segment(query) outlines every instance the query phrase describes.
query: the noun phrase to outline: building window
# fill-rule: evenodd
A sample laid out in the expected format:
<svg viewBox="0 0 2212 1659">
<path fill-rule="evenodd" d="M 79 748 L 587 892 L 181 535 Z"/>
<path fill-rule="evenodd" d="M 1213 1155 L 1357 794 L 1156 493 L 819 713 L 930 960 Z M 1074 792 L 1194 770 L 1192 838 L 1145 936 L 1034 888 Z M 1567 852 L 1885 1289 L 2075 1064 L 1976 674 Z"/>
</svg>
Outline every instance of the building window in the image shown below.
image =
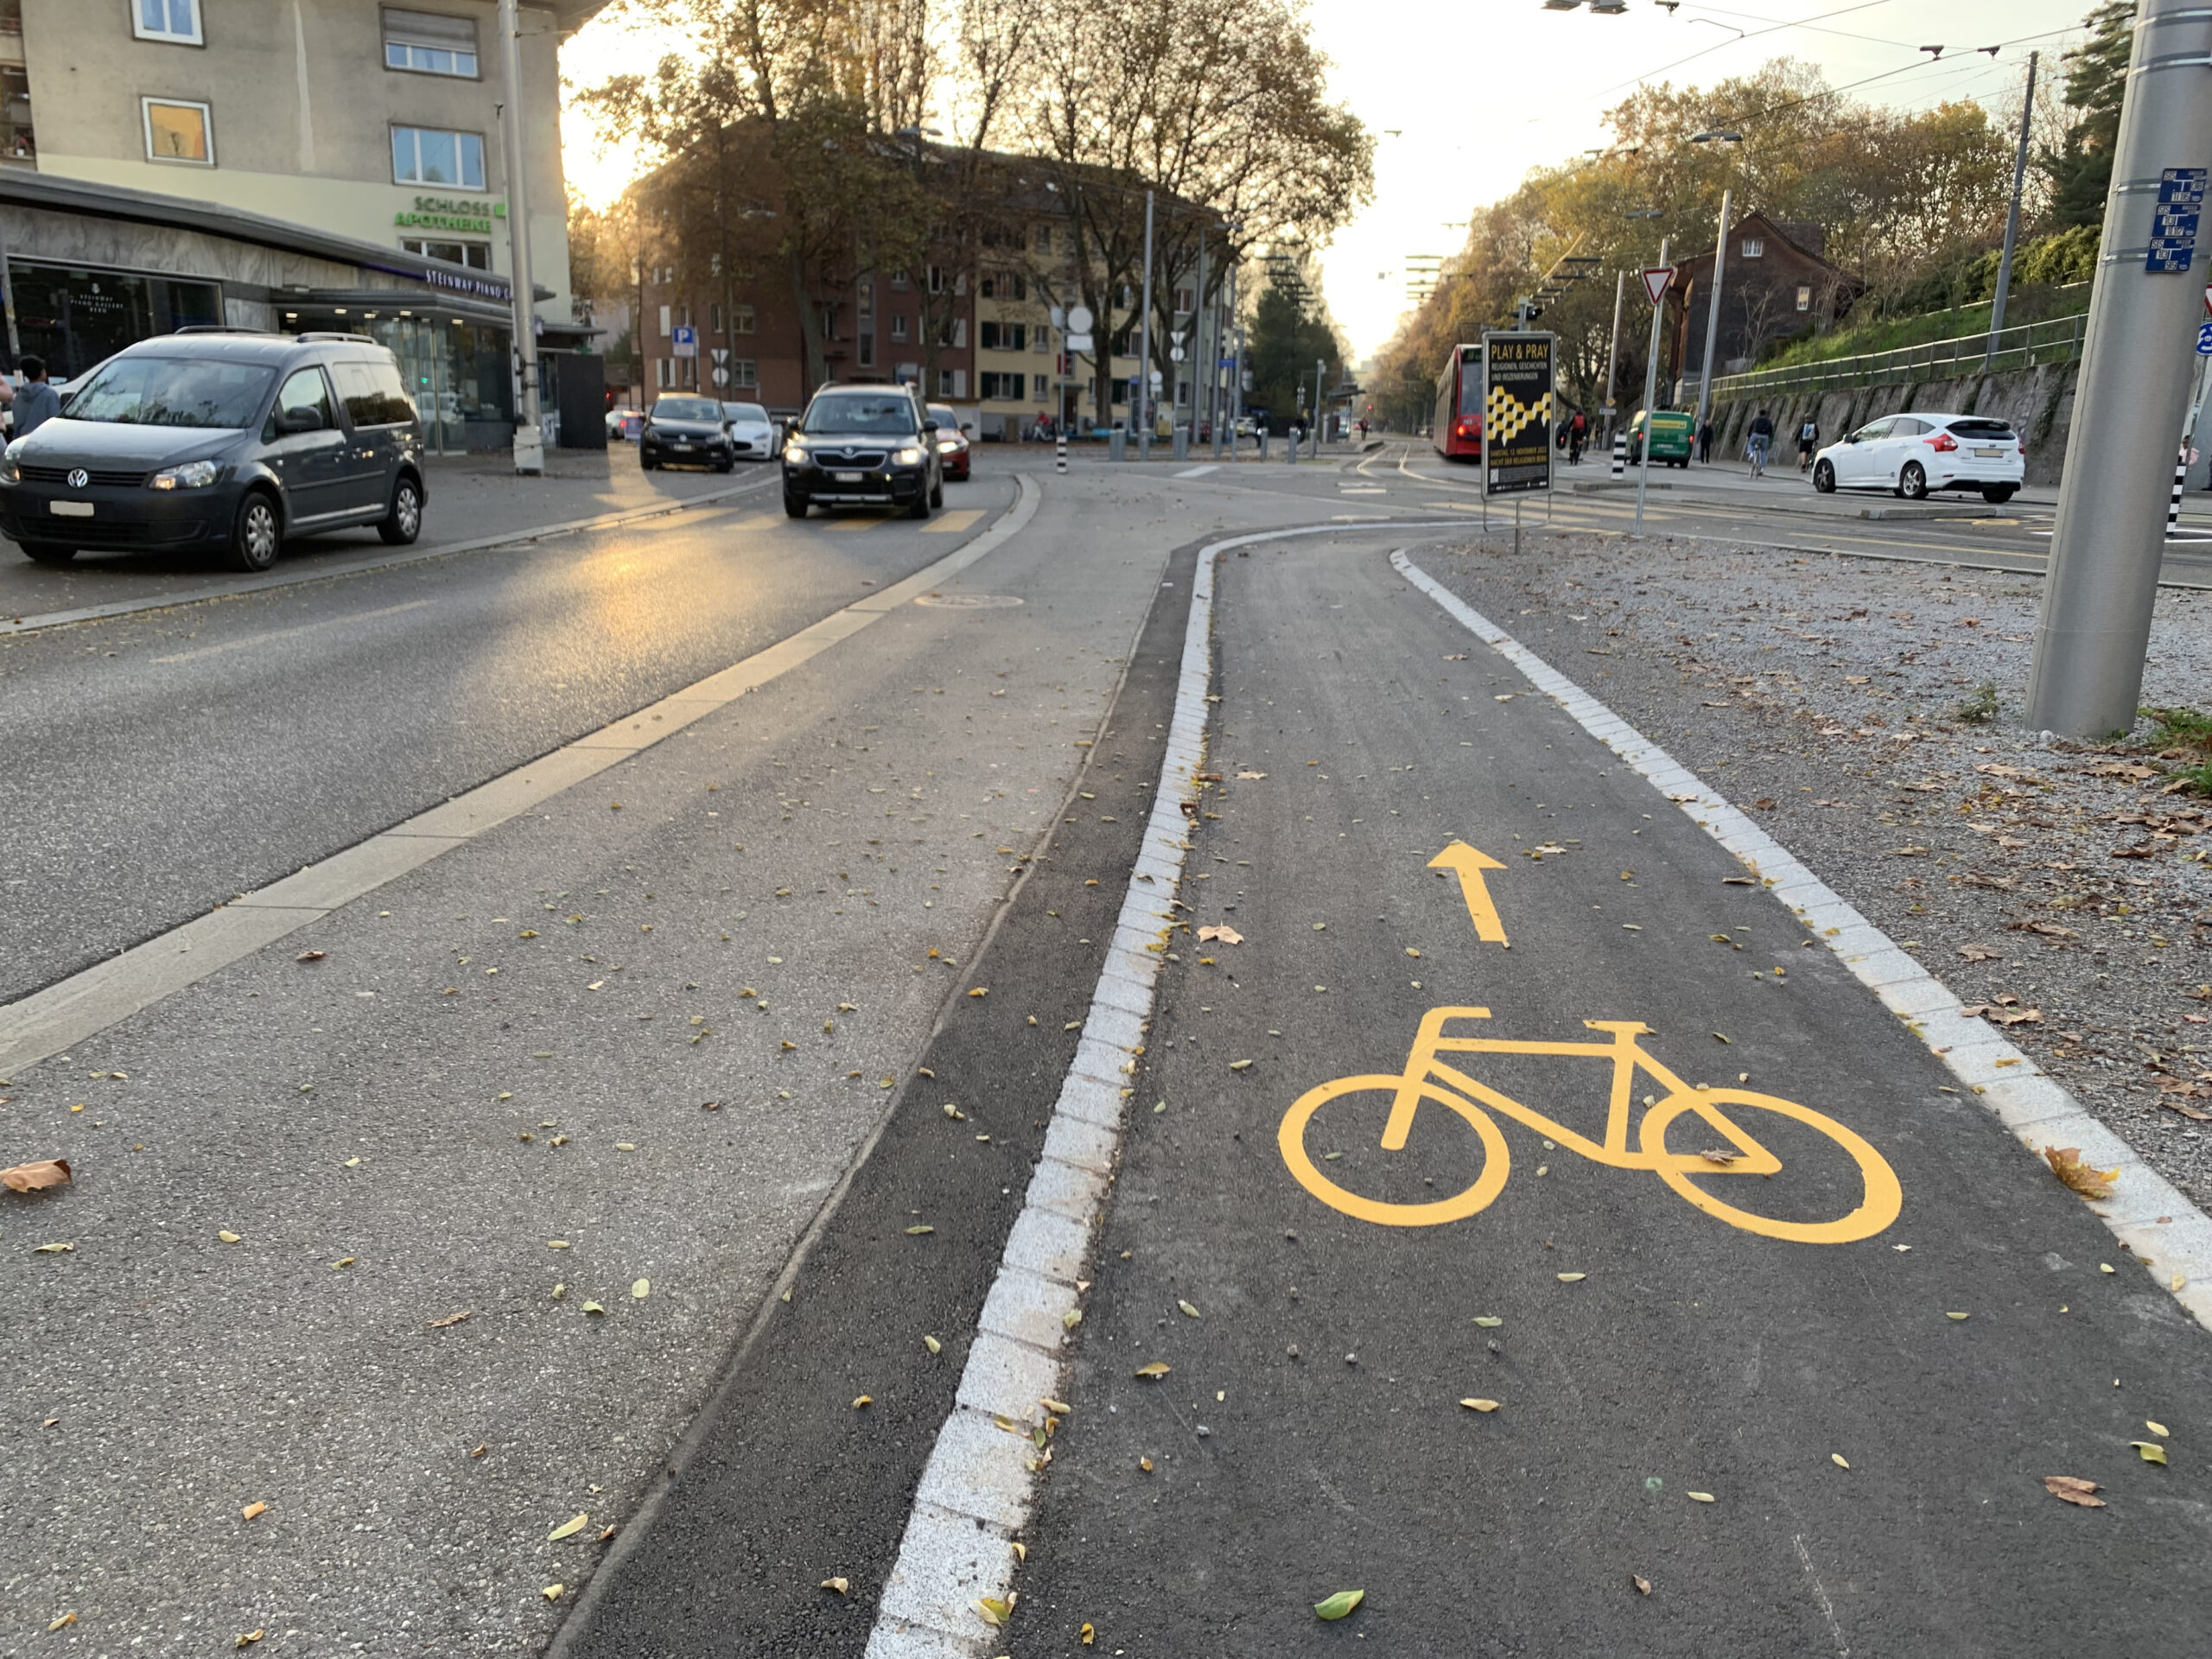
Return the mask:
<svg viewBox="0 0 2212 1659">
<path fill-rule="evenodd" d="M 871 323 L 874 316 L 874 287 L 873 282 L 862 281 L 857 286 L 857 310 L 860 321 L 863 326 Z"/>
<path fill-rule="evenodd" d="M 673 310 L 672 306 L 663 304 L 658 308 L 659 336 L 664 339 L 672 338 Z"/>
<path fill-rule="evenodd" d="M 1034 252 L 1042 255 L 1051 254 L 1052 245 L 1052 230 L 1051 225 L 1040 224 L 1036 226 L 1034 232 Z"/>
<path fill-rule="evenodd" d="M 475 21 L 470 18 L 391 9 L 382 10 L 385 63 L 388 69 L 474 79 L 480 73 Z M 188 3 L 190 0 L 170 0 L 170 3 Z M 142 4 L 156 3 L 157 0 L 141 0 Z"/>
<path fill-rule="evenodd" d="M 207 104 L 146 97 L 141 99 L 148 157 L 154 161 L 207 166 L 214 165 L 210 107 Z"/>
<path fill-rule="evenodd" d="M 1027 348 L 1027 325 L 1023 322 L 998 322 L 984 321 L 979 323 L 979 342 L 982 348 L 1013 351 L 1021 351 Z"/>
<path fill-rule="evenodd" d="M 732 333 L 738 334 L 751 334 L 756 333 L 756 315 L 754 307 L 750 304 L 736 304 L 732 308 Z"/>
<path fill-rule="evenodd" d="M 490 244 L 485 242 L 402 238 L 403 251 L 425 257 L 438 259 L 478 270 L 488 270 L 492 269 Z"/>
<path fill-rule="evenodd" d="M 857 335 L 858 355 L 857 359 L 858 367 L 869 368 L 875 366 L 876 354 L 876 341 L 874 334 L 871 328 Z"/>
<path fill-rule="evenodd" d="M 198 46 L 204 44 L 197 0 L 133 0 L 133 32 L 137 38 Z"/>
<path fill-rule="evenodd" d="M 1049 376 L 1039 373 L 1033 376 L 1035 397 L 1040 401 L 1049 398 L 1052 393 L 1052 381 Z"/>
<path fill-rule="evenodd" d="M 1188 287 L 1179 287 L 1175 290 L 1174 310 L 1179 315 L 1188 315 L 1195 309 L 1194 290 Z"/>
<path fill-rule="evenodd" d="M 1746 238 L 1741 244 L 1742 257 L 1748 259 L 1763 257 L 1764 250 L 1764 240 L 1760 238 Z"/>
<path fill-rule="evenodd" d="M 965 348 L 968 343 L 967 320 L 964 316 L 944 320 L 939 326 L 938 344 L 941 346 L 957 348 Z"/>
<path fill-rule="evenodd" d="M 894 291 L 905 291 L 910 288 L 910 279 L 907 271 L 902 269 L 893 272 L 891 279 L 891 285 Z"/>
<path fill-rule="evenodd" d="M 709 333 L 718 336 L 723 334 L 722 313 L 720 302 L 709 302 Z"/>
<path fill-rule="evenodd" d="M 666 358 L 656 358 L 654 361 L 657 387 L 660 390 L 671 390 L 675 386 L 674 370 L 674 359 Z"/>
<path fill-rule="evenodd" d="M 950 397 L 964 397 L 967 394 L 967 372 L 965 369 L 942 368 L 938 371 L 938 396 Z"/>
<path fill-rule="evenodd" d="M 733 359 L 730 362 L 731 383 L 734 387 L 745 389 L 758 389 L 757 360 L 748 359 Z"/>
<path fill-rule="evenodd" d="M 944 291 L 946 274 L 944 266 L 931 265 L 927 268 L 926 276 L 928 291 L 933 295 Z"/>
<path fill-rule="evenodd" d="M 1796 309 L 1800 312 L 1809 312 L 1812 306 L 1813 290 L 1810 285 L 1800 284 L 1796 290 Z"/>
<path fill-rule="evenodd" d="M 902 314 L 893 315 L 891 321 L 891 336 L 893 340 L 902 342 L 908 339 L 908 317 Z"/>
<path fill-rule="evenodd" d="M 449 186 L 480 191 L 484 189 L 483 137 L 476 133 L 394 125 L 391 130 L 395 182 Z"/>
</svg>

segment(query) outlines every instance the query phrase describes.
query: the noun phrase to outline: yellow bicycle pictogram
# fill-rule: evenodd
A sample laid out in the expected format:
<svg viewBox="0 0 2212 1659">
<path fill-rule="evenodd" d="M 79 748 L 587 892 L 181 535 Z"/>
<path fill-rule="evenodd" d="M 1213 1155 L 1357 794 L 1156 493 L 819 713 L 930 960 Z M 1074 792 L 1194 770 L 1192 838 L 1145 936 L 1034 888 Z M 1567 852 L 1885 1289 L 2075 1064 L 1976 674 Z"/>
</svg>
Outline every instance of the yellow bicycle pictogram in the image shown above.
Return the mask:
<svg viewBox="0 0 2212 1659">
<path fill-rule="evenodd" d="M 1472 1217 L 1497 1199 L 1510 1177 L 1510 1156 L 1504 1135 L 1485 1107 L 1529 1126 L 1565 1149 L 1614 1168 L 1649 1171 L 1693 1206 L 1749 1232 L 1801 1243 L 1843 1243 L 1872 1236 L 1889 1226 L 1901 1211 L 1902 1191 L 1894 1172 L 1873 1146 L 1847 1127 L 1798 1103 L 1746 1090 L 1688 1085 L 1639 1044 L 1650 1028 L 1637 1021 L 1584 1020 L 1586 1029 L 1610 1034 L 1606 1041 L 1524 1040 L 1444 1034 L 1448 1022 L 1491 1018 L 1487 1007 L 1444 1006 L 1424 1014 L 1403 1073 L 1351 1075 L 1319 1084 L 1293 1103 L 1279 1130 L 1279 1148 L 1294 1177 L 1314 1197 L 1348 1215 L 1386 1226 L 1428 1226 Z M 1480 1173 L 1467 1189 L 1433 1202 L 1396 1203 L 1370 1198 L 1342 1187 L 1324 1173 L 1306 1148 L 1314 1116 L 1332 1103 L 1364 1091 L 1388 1091 L 1393 1098 L 1379 1144 L 1385 1153 L 1406 1149 L 1419 1103 L 1426 1099 L 1458 1115 L 1478 1136 L 1484 1153 Z M 1758 1111 L 1790 1120 L 1836 1144 L 1856 1167 L 1860 1200 L 1835 1220 L 1781 1219 L 1727 1201 L 1705 1182 L 1751 1203 L 1777 1189 L 1745 1178 L 1784 1178 L 1785 1163 L 1736 1120 Z M 1595 1141 L 1443 1060 L 1445 1053 L 1553 1057 L 1605 1061 L 1613 1069 L 1604 1141 Z M 1687 1115 L 1719 1141 L 1688 1149 L 1669 1147 L 1669 1129 Z M 1629 1141 L 1637 1073 L 1652 1077 L 1661 1092 L 1647 1096 L 1632 1147 Z M 1802 1201 L 1785 1185 L 1768 1206 L 1786 1209 Z"/>
</svg>

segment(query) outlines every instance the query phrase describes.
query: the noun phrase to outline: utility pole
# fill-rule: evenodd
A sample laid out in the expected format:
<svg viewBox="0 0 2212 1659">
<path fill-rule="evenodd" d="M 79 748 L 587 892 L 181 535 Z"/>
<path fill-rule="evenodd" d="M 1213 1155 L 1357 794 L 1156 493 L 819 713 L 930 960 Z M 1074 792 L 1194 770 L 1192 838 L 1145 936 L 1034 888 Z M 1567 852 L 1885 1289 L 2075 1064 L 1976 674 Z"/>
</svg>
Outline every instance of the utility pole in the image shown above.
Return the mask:
<svg viewBox="0 0 2212 1659">
<path fill-rule="evenodd" d="M 1198 365 L 1204 358 L 1206 336 L 1206 283 L 1207 270 L 1205 236 L 1203 219 L 1199 226 L 1197 260 L 1197 283 L 1192 321 L 1192 347 L 1185 359 L 1191 365 L 1192 372 L 1191 422 L 1194 429 L 1198 420 Z"/>
<path fill-rule="evenodd" d="M 1310 454 L 1315 460 L 1319 460 L 1321 435 L 1324 420 L 1323 407 L 1324 389 L 1323 383 L 1325 372 L 1325 359 L 1316 359 L 1316 392 L 1314 403 L 1313 433 Z"/>
<path fill-rule="evenodd" d="M 1233 461 L 1236 457 L 1236 425 L 1241 423 L 1243 406 L 1243 329 L 1238 311 L 1236 294 L 1238 267 L 1233 264 L 1230 272 L 1230 324 L 1233 339 L 1230 394 L 1231 422 L 1230 455 Z"/>
<path fill-rule="evenodd" d="M 2031 52 L 2024 99 L 2017 145 L 2013 181 L 2005 235 L 1993 302 L 1989 336 L 1985 355 L 1985 369 L 1990 365 L 1997 348 L 1997 335 L 2003 327 L 2020 217 L 2039 52 Z"/>
<path fill-rule="evenodd" d="M 1144 257 L 1137 388 L 1132 391 L 1131 406 L 1133 419 L 1141 404 L 1143 417 L 1138 434 L 1138 460 L 1147 461 L 1152 425 L 1150 390 L 1151 367 L 1148 324 L 1152 315 L 1154 211 L 1154 194 L 1149 189 L 1146 194 Z"/>
<path fill-rule="evenodd" d="M 1605 447 L 1609 452 L 1611 448 L 1615 410 L 1615 383 L 1618 362 L 1618 350 L 1625 279 L 1625 270 L 1617 273 L 1616 296 L 1609 346 L 1603 412 L 1605 421 Z"/>
<path fill-rule="evenodd" d="M 537 476 L 543 471 L 543 442 L 540 417 L 537 350 L 535 330 L 534 289 L 530 254 L 517 0 L 499 0 L 497 15 L 505 94 L 501 109 L 512 283 L 511 322 L 515 355 L 518 405 L 513 437 L 513 467 L 518 475 Z"/>
<path fill-rule="evenodd" d="M 1664 289 L 1653 302 L 1643 410 L 1646 423 L 1640 453 L 1634 533 L 1641 536 L 1648 486 L 1653 405 L 1656 397 L 1657 362 L 1661 340 L 1661 327 L 1664 309 Z M 1666 267 L 1668 260 L 1669 239 L 1662 236 L 1657 265 Z"/>
<path fill-rule="evenodd" d="M 2133 726 L 2162 558 L 2167 461 L 2187 404 L 2202 272 L 2190 273 L 2212 147 L 2212 12 L 2198 0 L 2144 0 L 2139 8 L 2072 418 L 2028 692 L 2028 726 L 2071 737 L 2096 737 Z"/>
<path fill-rule="evenodd" d="M 1724 188 L 1709 298 L 1707 333 L 1704 350 L 1700 394 L 1692 438 L 1702 428 L 1708 407 L 1720 306 L 1726 243 L 1728 236 L 1732 192 Z M 1649 419 L 1647 416 L 1647 450 Z"/>
</svg>

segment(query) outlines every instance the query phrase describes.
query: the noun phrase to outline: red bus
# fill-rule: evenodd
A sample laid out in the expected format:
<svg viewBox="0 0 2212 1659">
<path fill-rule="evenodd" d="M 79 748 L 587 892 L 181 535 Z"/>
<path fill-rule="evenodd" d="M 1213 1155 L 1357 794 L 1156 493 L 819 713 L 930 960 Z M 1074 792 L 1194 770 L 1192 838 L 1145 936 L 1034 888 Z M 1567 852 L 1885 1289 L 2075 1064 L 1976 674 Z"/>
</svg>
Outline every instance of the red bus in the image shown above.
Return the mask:
<svg viewBox="0 0 2212 1659">
<path fill-rule="evenodd" d="M 1438 379 L 1431 436 L 1434 448 L 1447 460 L 1480 461 L 1482 451 L 1483 348 L 1478 343 L 1455 346 Z"/>
</svg>

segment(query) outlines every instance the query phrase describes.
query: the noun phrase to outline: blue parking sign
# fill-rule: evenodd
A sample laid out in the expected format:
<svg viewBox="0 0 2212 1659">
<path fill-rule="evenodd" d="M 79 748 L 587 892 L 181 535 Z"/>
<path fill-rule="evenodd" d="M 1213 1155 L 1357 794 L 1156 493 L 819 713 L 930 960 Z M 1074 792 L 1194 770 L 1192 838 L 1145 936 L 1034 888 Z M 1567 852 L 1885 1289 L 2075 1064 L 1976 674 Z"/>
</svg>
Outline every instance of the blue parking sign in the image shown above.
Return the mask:
<svg viewBox="0 0 2212 1659">
<path fill-rule="evenodd" d="M 2212 356 L 2212 321 L 2201 325 L 2196 345 L 2196 353 L 2202 356 Z"/>
</svg>

